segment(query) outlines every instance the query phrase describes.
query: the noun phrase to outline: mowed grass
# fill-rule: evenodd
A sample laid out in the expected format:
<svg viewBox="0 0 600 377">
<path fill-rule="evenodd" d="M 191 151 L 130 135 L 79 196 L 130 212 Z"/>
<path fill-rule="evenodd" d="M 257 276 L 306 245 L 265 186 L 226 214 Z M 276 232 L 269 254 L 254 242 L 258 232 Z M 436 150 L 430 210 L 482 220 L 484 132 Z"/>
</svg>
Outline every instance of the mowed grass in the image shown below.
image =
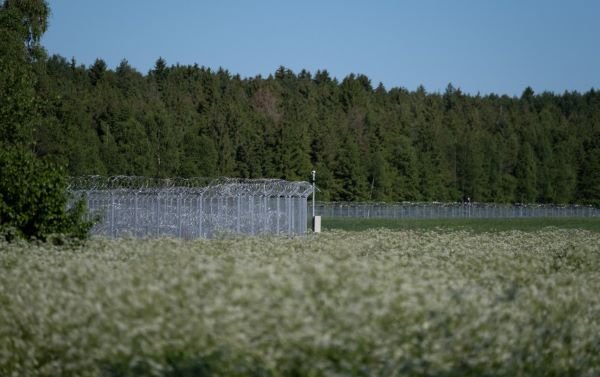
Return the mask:
<svg viewBox="0 0 600 377">
<path fill-rule="evenodd" d="M 294 238 L 260 237 L 187 242 L 178 240 L 93 240 L 83 247 L 63 248 L 46 245 L 0 244 L 0 376 L 600 376 L 600 234 L 586 230 L 564 229 L 476 233 L 470 231 L 406 230 L 394 231 L 381 229 L 358 232 L 334 231 Z"/>
<path fill-rule="evenodd" d="M 373 219 L 351 218 L 334 218 L 324 217 L 322 221 L 322 227 L 326 230 L 336 229 L 350 231 L 361 231 L 379 228 L 397 230 L 430 230 L 453 231 L 462 230 L 480 233 L 485 232 L 496 232 L 517 230 L 528 232 L 552 229 L 580 229 L 600 233 L 600 218 L 526 218 L 504 219 Z"/>
</svg>

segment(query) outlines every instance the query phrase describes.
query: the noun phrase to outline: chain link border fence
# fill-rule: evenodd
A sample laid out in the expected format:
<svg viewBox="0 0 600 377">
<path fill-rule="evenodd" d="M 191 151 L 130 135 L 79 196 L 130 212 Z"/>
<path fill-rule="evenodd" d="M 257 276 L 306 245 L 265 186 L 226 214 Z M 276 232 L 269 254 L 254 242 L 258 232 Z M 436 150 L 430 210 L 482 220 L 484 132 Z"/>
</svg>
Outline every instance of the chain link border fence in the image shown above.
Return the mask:
<svg viewBox="0 0 600 377">
<path fill-rule="evenodd" d="M 307 198 L 312 192 L 312 186 L 306 182 L 292 182 L 274 179 L 204 178 L 189 178 L 160 179 L 141 177 L 119 176 L 113 177 L 87 176 L 71 178 L 68 188 L 74 200 L 81 198 L 86 202 L 89 218 L 98 220 L 90 232 L 94 235 L 113 237 L 176 237 L 185 239 L 212 238 L 221 234 L 282 234 L 293 235 L 307 233 Z"/>
<path fill-rule="evenodd" d="M 484 219 L 505 218 L 576 217 L 600 217 L 600 208 L 592 206 L 580 205 L 527 204 L 499 204 L 470 202 L 462 203 L 443 203 L 433 202 L 429 203 L 417 202 L 383 203 L 361 202 L 323 202 L 315 201 L 315 214 L 324 217 L 384 218 L 389 219 L 422 219 L 465 218 Z"/>
</svg>

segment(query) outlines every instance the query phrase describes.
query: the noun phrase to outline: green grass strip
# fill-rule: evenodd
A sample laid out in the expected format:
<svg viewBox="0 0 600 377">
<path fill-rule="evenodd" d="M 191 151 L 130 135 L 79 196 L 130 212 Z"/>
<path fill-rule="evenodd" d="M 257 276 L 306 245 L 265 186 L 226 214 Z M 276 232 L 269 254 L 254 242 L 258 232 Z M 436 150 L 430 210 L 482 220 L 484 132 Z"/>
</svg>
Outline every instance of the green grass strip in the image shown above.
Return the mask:
<svg viewBox="0 0 600 377">
<path fill-rule="evenodd" d="M 379 228 L 397 230 L 465 230 L 479 233 L 508 231 L 517 230 L 531 232 L 549 228 L 586 230 L 594 232 L 600 232 L 600 218 L 528 218 L 506 219 L 374 219 L 352 218 L 323 218 L 322 222 L 324 230 L 336 229 L 350 231 L 360 231 Z"/>
</svg>

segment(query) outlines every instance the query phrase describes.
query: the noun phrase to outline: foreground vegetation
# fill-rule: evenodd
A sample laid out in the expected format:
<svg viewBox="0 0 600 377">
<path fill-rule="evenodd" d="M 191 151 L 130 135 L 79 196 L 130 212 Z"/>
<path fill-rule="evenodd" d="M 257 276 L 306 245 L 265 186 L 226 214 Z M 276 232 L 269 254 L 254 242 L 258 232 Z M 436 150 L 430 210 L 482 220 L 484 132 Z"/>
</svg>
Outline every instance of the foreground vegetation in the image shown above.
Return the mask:
<svg viewBox="0 0 600 377">
<path fill-rule="evenodd" d="M 323 229 L 330 230 L 362 231 L 372 229 L 411 230 L 430 230 L 451 231 L 462 230 L 479 233 L 484 232 L 493 232 L 519 230 L 529 232 L 554 229 L 579 229 L 600 233 L 600 218 L 544 218 L 470 219 L 455 218 L 443 219 L 379 219 L 327 217 L 322 219 Z"/>
<path fill-rule="evenodd" d="M 43 61 L 44 51 L 39 43 L 43 33 L 46 29 L 49 10 L 45 2 L 40 0 L 6 0 L 0 2 L 0 239 L 7 240 L 18 238 L 44 240 L 51 238 L 58 242 L 65 238 L 72 239 L 85 239 L 91 224 L 83 220 L 84 211 L 83 204 L 79 203 L 68 210 L 67 205 L 69 198 L 66 188 L 67 183 L 66 170 L 59 164 L 52 163 L 48 157 L 40 160 L 35 136 L 36 130 L 45 130 L 43 105 L 45 101 L 36 94 L 37 80 L 35 62 Z"/>
<path fill-rule="evenodd" d="M 584 230 L 554 230 L 550 231 L 493 233 L 373 230 L 365 232 L 332 231 L 315 237 L 226 239 L 188 242 L 172 240 L 92 240 L 85 246 L 68 249 L 46 245 L 0 243 L 0 376 L 70 376 L 299 375 L 322 376 L 338 375 L 483 376 L 596 376 L 600 370 L 600 234 Z"/>
</svg>

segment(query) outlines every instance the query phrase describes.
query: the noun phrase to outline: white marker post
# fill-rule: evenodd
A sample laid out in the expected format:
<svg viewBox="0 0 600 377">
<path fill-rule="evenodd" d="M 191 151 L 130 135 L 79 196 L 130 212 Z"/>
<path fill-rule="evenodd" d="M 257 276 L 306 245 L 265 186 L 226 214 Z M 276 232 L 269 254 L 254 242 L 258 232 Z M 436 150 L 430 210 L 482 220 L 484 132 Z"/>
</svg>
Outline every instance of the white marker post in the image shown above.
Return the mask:
<svg viewBox="0 0 600 377">
<path fill-rule="evenodd" d="M 313 220 L 312 225 L 312 229 L 314 233 L 320 233 L 321 231 L 321 216 L 316 216 L 315 213 L 315 196 L 316 192 L 315 188 L 316 176 L 316 171 L 314 170 L 310 173 L 312 173 L 312 218 Z"/>
</svg>

